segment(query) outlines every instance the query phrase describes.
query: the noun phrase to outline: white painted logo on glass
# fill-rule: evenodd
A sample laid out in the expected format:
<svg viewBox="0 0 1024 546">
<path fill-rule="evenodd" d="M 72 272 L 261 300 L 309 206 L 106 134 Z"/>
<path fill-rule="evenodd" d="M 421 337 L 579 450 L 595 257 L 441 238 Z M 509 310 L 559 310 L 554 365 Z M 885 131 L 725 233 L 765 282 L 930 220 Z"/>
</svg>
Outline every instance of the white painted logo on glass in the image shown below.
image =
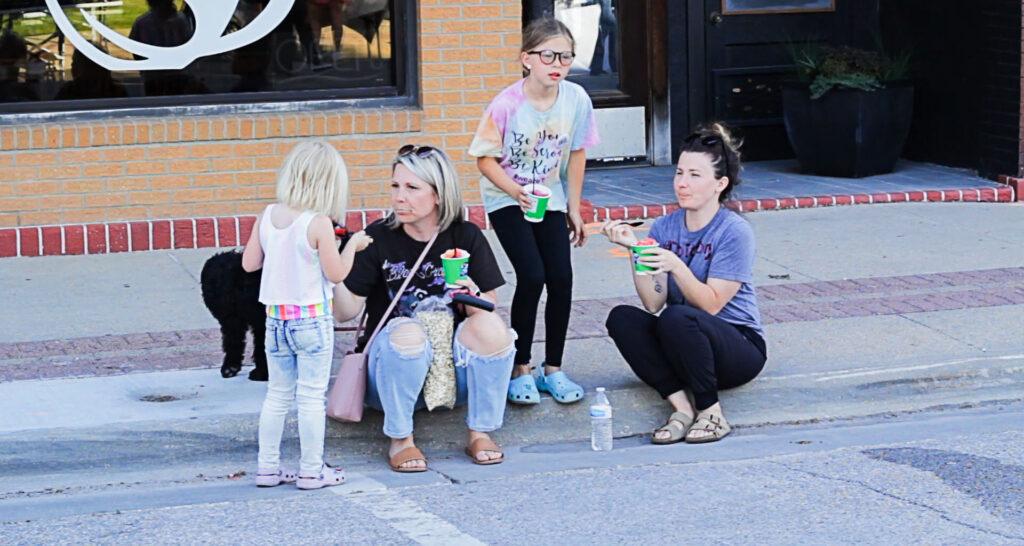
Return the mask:
<svg viewBox="0 0 1024 546">
<path fill-rule="evenodd" d="M 167 47 L 154 46 L 133 40 L 108 27 L 83 8 L 80 13 L 90 27 L 110 42 L 130 53 L 145 59 L 123 59 L 115 57 L 98 49 L 78 32 L 63 11 L 58 0 L 45 0 L 51 15 L 56 24 L 77 49 L 99 65 L 113 71 L 175 70 L 184 68 L 200 57 L 231 51 L 254 42 L 267 35 L 281 23 L 288 14 L 295 0 L 271 0 L 258 17 L 240 30 L 227 34 L 223 34 L 237 7 L 237 0 L 185 0 L 194 14 L 196 26 L 193 36 L 181 46 Z"/>
</svg>

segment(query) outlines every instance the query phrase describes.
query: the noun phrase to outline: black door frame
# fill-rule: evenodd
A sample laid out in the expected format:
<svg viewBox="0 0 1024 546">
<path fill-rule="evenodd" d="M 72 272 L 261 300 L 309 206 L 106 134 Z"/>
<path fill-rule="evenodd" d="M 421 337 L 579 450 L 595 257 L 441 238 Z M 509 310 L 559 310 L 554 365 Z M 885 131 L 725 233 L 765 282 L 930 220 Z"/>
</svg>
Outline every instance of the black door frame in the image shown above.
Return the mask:
<svg viewBox="0 0 1024 546">
<path fill-rule="evenodd" d="M 668 92 L 670 113 L 671 153 L 673 160 L 678 156 L 681 138 L 689 132 L 695 120 L 704 118 L 707 110 L 703 98 L 706 81 L 706 65 L 704 53 L 704 40 L 703 7 L 702 2 L 668 1 L 666 14 L 669 58 L 668 63 Z"/>
</svg>

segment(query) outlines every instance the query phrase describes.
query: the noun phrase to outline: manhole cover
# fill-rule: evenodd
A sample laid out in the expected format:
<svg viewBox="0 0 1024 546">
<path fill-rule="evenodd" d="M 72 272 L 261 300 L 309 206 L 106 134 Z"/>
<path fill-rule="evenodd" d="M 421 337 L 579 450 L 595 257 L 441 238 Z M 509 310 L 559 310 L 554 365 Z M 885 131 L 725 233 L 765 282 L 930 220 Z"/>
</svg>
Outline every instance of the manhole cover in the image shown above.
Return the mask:
<svg viewBox="0 0 1024 546">
<path fill-rule="evenodd" d="M 147 395 L 140 398 L 140 401 L 161 403 L 175 401 L 180 400 L 180 398 L 176 396 L 170 395 Z"/>
</svg>

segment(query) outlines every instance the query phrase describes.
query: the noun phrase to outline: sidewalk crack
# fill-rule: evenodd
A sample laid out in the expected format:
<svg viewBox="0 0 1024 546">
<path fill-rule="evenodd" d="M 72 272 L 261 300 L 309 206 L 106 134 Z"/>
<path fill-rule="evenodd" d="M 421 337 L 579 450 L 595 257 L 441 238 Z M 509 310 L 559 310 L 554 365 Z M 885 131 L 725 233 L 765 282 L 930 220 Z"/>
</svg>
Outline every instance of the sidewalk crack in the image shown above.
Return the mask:
<svg viewBox="0 0 1024 546">
<path fill-rule="evenodd" d="M 812 275 L 797 270 L 784 264 L 770 259 L 763 256 L 759 256 L 760 259 L 766 262 L 783 269 L 787 271 L 813 280 L 814 281 L 822 281 L 825 279 L 818 278 Z M 784 284 L 789 284 L 787 283 L 781 283 Z"/>
<path fill-rule="evenodd" d="M 923 327 L 942 336 L 957 342 L 962 343 L 972 348 L 983 352 L 987 352 L 987 348 L 976 345 L 967 340 L 961 339 L 946 332 L 915 319 L 905 314 L 900 314 L 898 316 L 915 324 Z"/>
<path fill-rule="evenodd" d="M 431 468 L 430 470 L 446 479 L 450 484 L 455 485 L 461 485 L 466 483 L 446 473 L 435 468 Z"/>
<path fill-rule="evenodd" d="M 891 499 L 935 513 L 941 518 L 953 524 L 978 532 L 1011 540 L 1024 541 L 1024 536 L 1008 534 L 988 529 L 952 518 L 945 512 L 930 505 L 899 496 L 877 488 L 858 480 L 826 475 L 812 471 L 795 467 L 788 464 L 776 461 L 767 461 L 771 464 L 777 465 L 791 471 L 807 475 L 815 478 L 854 485 Z"/>
<path fill-rule="evenodd" d="M 191 278 L 192 278 L 195 284 L 200 284 L 200 280 L 179 260 L 171 253 L 167 253 L 167 256 L 173 261 Z"/>
</svg>

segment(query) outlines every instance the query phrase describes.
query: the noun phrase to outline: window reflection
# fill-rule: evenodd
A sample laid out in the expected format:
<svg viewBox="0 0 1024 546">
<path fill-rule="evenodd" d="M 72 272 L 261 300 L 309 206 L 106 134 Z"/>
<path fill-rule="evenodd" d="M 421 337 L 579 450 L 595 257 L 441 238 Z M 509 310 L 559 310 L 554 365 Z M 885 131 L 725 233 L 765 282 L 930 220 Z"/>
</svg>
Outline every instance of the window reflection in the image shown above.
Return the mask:
<svg viewBox="0 0 1024 546">
<path fill-rule="evenodd" d="M 555 17 L 567 25 L 576 39 L 576 59 L 570 72 L 570 79 L 580 84 L 589 90 L 610 89 L 619 89 L 618 61 L 620 50 L 618 35 L 618 23 L 616 15 L 616 0 L 555 0 Z"/>
<path fill-rule="evenodd" d="M 396 86 L 391 16 L 394 0 L 296 0 L 285 20 L 266 37 L 234 51 L 202 58 L 181 70 L 113 72 L 106 70 L 75 49 L 54 25 L 43 0 L 0 0 L 0 112 L 4 103 L 201 95 L 260 92 L 309 91 Z M 134 57 L 87 27 L 79 10 L 84 9 L 117 32 L 141 43 L 172 48 L 188 41 L 196 27 L 195 15 L 183 0 L 59 0 L 80 33 L 100 50 L 123 59 Z M 256 19 L 271 0 L 202 0 L 238 2 L 226 33 L 237 31 Z"/>
</svg>

